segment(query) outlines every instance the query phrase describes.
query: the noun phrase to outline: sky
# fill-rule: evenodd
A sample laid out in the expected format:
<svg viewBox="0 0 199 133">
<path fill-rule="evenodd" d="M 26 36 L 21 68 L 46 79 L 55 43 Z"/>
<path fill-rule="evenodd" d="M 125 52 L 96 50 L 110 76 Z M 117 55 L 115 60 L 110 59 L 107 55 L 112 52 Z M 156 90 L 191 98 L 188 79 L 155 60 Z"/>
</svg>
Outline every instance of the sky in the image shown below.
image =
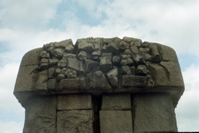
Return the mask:
<svg viewBox="0 0 199 133">
<path fill-rule="evenodd" d="M 1 133 L 21 133 L 23 129 L 25 111 L 14 96 L 13 92 L 16 79 L 21 59 L 26 52 L 35 48 L 41 47 L 45 44 L 51 42 L 60 41 L 71 38 L 74 44 L 78 38 L 93 37 L 118 37 L 122 38 L 125 36 L 133 37 L 142 39 L 143 41 L 156 42 L 172 47 L 176 51 L 183 75 L 185 86 L 185 91 L 178 104 L 175 110 L 176 114 L 178 129 L 180 131 L 199 131 L 199 46 L 199 0 L 112 0 L 16 0 L 1 0 L 0 3 L 0 84 L 0 129 Z"/>
</svg>

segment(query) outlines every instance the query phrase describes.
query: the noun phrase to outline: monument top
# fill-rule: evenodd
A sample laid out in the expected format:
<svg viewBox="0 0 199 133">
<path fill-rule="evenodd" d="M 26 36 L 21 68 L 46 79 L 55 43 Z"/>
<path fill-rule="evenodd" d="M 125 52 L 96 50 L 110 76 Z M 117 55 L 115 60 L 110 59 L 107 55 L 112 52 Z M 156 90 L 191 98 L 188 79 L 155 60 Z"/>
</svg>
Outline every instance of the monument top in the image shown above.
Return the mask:
<svg viewBox="0 0 199 133">
<path fill-rule="evenodd" d="M 43 48 L 34 49 L 25 54 L 22 60 L 19 71 L 15 87 L 14 94 L 22 105 L 25 105 L 29 97 L 33 95 L 50 95 L 59 94 L 82 93 L 89 93 L 95 95 L 100 95 L 104 93 L 146 93 L 155 92 L 159 93 L 164 92 L 171 94 L 174 105 L 176 105 L 184 90 L 184 85 L 179 65 L 175 51 L 170 47 L 156 43 L 147 42 L 143 42 L 139 39 L 129 37 L 125 37 L 122 39 L 117 37 L 113 38 L 92 38 L 78 39 L 74 46 L 71 39 L 70 39 L 59 42 L 54 42 L 44 45 Z"/>
</svg>

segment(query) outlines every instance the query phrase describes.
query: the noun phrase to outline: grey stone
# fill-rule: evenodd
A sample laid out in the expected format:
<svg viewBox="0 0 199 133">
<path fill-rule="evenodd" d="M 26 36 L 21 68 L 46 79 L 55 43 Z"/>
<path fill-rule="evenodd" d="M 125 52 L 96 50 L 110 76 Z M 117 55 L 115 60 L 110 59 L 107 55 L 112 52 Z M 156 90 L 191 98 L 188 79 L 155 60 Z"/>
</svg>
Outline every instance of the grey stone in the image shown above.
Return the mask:
<svg viewBox="0 0 199 133">
<path fill-rule="evenodd" d="M 147 79 L 146 76 L 142 76 L 128 75 L 123 75 L 122 78 L 122 86 L 126 88 L 133 87 L 146 87 L 147 83 Z"/>
<path fill-rule="evenodd" d="M 147 69 L 145 65 L 138 65 L 136 70 L 136 74 L 139 75 L 146 75 L 147 73 Z"/>
<path fill-rule="evenodd" d="M 56 117 L 57 119 L 56 112 L 56 97 L 52 96 L 35 96 L 30 99 L 25 107 L 26 111 L 25 118 L 25 123 L 23 131 L 23 133 L 47 133 L 45 132 L 52 133 L 56 133 Z"/>
<path fill-rule="evenodd" d="M 86 88 L 85 83 L 86 85 L 85 80 L 84 78 L 66 78 L 68 79 L 63 79 L 59 82 L 58 87 L 59 90 L 68 89 L 72 90 L 73 89 L 77 90 L 78 89 L 85 89 Z"/>
<path fill-rule="evenodd" d="M 132 116 L 131 111 L 100 111 L 100 129 L 101 133 L 133 133 L 133 129 Z"/>
<path fill-rule="evenodd" d="M 93 43 L 92 42 L 88 42 L 87 39 L 78 39 L 76 43 L 78 50 L 83 51 L 93 51 Z"/>
<path fill-rule="evenodd" d="M 58 100 L 57 109 L 60 110 L 85 110 L 92 109 L 92 99 L 91 95 L 87 94 L 71 94 L 69 95 L 60 95 L 58 96 Z"/>
<path fill-rule="evenodd" d="M 64 53 L 64 49 L 59 48 L 55 48 L 52 53 L 54 57 L 58 58 L 58 59 L 62 58 Z"/>
<path fill-rule="evenodd" d="M 117 65 L 120 63 L 121 59 L 122 58 L 118 55 L 116 55 L 112 57 L 112 62 Z"/>
<path fill-rule="evenodd" d="M 88 74 L 87 73 L 86 80 L 87 84 L 88 84 L 87 88 L 90 89 L 111 89 L 111 87 L 106 78 L 104 74 L 100 71 L 96 71 L 96 72 Z"/>
<path fill-rule="evenodd" d="M 84 69 L 83 62 L 78 60 L 77 58 L 73 57 L 69 57 L 67 58 L 68 60 L 68 68 L 69 68 L 73 69 L 81 73 L 84 73 Z"/>
<path fill-rule="evenodd" d="M 86 51 L 80 51 L 77 56 L 79 60 L 83 61 L 87 59 L 88 57 L 88 55 Z"/>
<path fill-rule="evenodd" d="M 94 133 L 93 124 L 94 119 L 93 116 L 93 111 L 91 110 L 74 110 L 72 111 L 58 111 L 57 122 L 57 133 L 81 133 Z"/>
<path fill-rule="evenodd" d="M 133 65 L 134 62 L 131 55 L 127 54 L 123 54 L 122 56 L 122 60 L 121 60 L 120 64 L 125 66 L 126 65 Z"/>
<path fill-rule="evenodd" d="M 151 56 L 152 54 L 151 60 L 156 63 L 159 63 L 161 60 L 161 58 L 157 45 L 160 45 L 156 43 L 150 43 L 149 47 L 151 50 Z"/>
<path fill-rule="evenodd" d="M 148 65 L 148 70 L 150 71 L 151 75 L 155 82 L 155 86 L 169 86 L 170 84 L 170 78 L 169 80 L 170 75 L 169 77 L 170 74 L 165 68 L 157 64 L 152 64 L 152 63 Z"/>
<path fill-rule="evenodd" d="M 41 48 L 33 50 L 25 54 L 22 60 L 15 87 L 14 94 L 22 105 L 26 110 L 26 118 L 24 132 L 37 132 L 42 133 L 47 132 L 52 133 L 75 132 L 138 132 L 158 131 L 176 131 L 176 126 L 174 109 L 178 101 L 184 90 L 184 85 L 175 51 L 171 48 L 157 43 L 143 42 L 140 39 L 125 37 L 123 39 L 117 38 L 92 38 L 78 39 L 74 46 L 71 39 L 58 42 L 53 42 L 45 45 Z M 131 96 L 135 97 L 131 105 Z M 159 95 L 159 93 L 166 93 L 169 95 L 163 94 Z"/>
<path fill-rule="evenodd" d="M 38 49 L 34 49 L 28 52 L 24 55 L 22 59 L 20 67 L 21 66 L 34 65 L 38 65 L 40 62 L 40 55 L 39 57 L 41 50 L 42 52 L 42 48 L 36 48 Z"/>
<path fill-rule="evenodd" d="M 85 62 L 86 62 L 85 65 L 86 63 L 85 68 L 86 66 L 85 70 L 87 73 L 92 72 L 95 70 L 99 69 L 99 62 L 87 59 Z"/>
<path fill-rule="evenodd" d="M 112 69 L 112 54 L 110 53 L 103 53 L 100 59 L 100 69 L 101 71 L 106 72 Z"/>
<path fill-rule="evenodd" d="M 55 69 L 56 68 L 52 67 L 48 69 L 48 78 L 54 78 L 55 74 Z"/>
<path fill-rule="evenodd" d="M 49 79 L 47 83 L 47 88 L 50 90 L 56 90 L 57 88 L 57 80 L 55 79 Z"/>
<path fill-rule="evenodd" d="M 57 75 L 57 80 L 60 81 L 63 79 L 65 79 L 66 76 L 62 73 L 61 73 Z"/>
<path fill-rule="evenodd" d="M 107 46 L 106 49 L 107 51 L 115 53 L 118 53 L 119 48 L 117 43 L 110 42 Z"/>
<path fill-rule="evenodd" d="M 162 61 L 160 64 L 165 70 L 168 74 L 168 77 L 170 82 L 170 86 L 177 86 L 181 87 L 179 86 L 183 87 L 184 85 L 183 78 L 182 80 L 182 75 L 180 69 L 179 63 L 177 62 L 172 61 L 168 62 L 166 62 Z"/>
<path fill-rule="evenodd" d="M 132 53 L 137 54 L 139 53 L 138 47 L 136 46 L 131 46 L 130 49 L 132 52 Z"/>
<path fill-rule="evenodd" d="M 123 39 L 125 42 L 130 43 L 130 46 L 140 46 L 142 42 L 142 40 L 137 38 L 129 37 L 123 37 Z"/>
<path fill-rule="evenodd" d="M 107 95 L 103 95 L 102 100 L 102 105 L 101 109 L 104 110 L 131 110 L 131 95 L 129 94 L 105 94 Z"/>
<path fill-rule="evenodd" d="M 108 72 L 107 72 L 106 76 L 107 74 L 108 81 L 109 81 L 111 86 L 116 87 L 118 87 L 118 70 L 119 69 L 115 68 L 113 69 Z"/>
<path fill-rule="evenodd" d="M 124 41 L 121 41 L 119 44 L 119 49 L 123 51 L 129 48 L 129 44 Z"/>
<path fill-rule="evenodd" d="M 176 61 L 177 62 L 178 61 L 175 50 L 167 46 L 163 45 L 159 45 L 159 46 L 161 50 L 161 56 L 163 61 Z"/>
<path fill-rule="evenodd" d="M 59 60 L 56 58 L 52 58 L 54 59 L 49 59 L 49 63 L 48 61 L 49 65 L 48 63 L 49 67 L 56 66 Z"/>
<path fill-rule="evenodd" d="M 122 66 L 122 74 L 125 75 L 131 75 L 132 74 L 131 70 L 129 66 Z"/>
<path fill-rule="evenodd" d="M 43 58 L 50 58 L 50 56 L 48 52 L 43 50 L 43 51 L 40 52 L 40 57 Z"/>
<path fill-rule="evenodd" d="M 172 103 L 170 95 L 166 94 L 157 94 L 159 93 L 153 94 L 149 93 L 147 94 L 141 94 L 135 95 L 133 99 L 134 111 L 134 132 L 176 132 L 177 130 L 176 122 L 175 118 L 174 107 Z"/>
<path fill-rule="evenodd" d="M 48 59 L 44 58 L 42 58 L 40 62 L 40 67 L 39 65 L 40 69 L 47 69 L 48 67 Z"/>
<path fill-rule="evenodd" d="M 63 58 L 64 59 L 59 60 L 57 64 L 57 66 L 61 68 L 66 67 L 67 67 L 68 63 L 68 60 Z"/>
<path fill-rule="evenodd" d="M 66 52 L 73 52 L 74 50 L 74 46 L 71 39 L 67 39 L 69 40 L 65 40 L 54 44 L 55 47 L 60 47 L 64 48 Z"/>
<path fill-rule="evenodd" d="M 34 88 L 35 83 L 37 80 L 37 79 L 39 72 L 37 69 L 38 67 L 38 65 L 32 65 L 28 66 L 24 66 L 20 67 L 17 78 L 15 85 L 15 92 L 23 92 L 32 91 Z"/>
<path fill-rule="evenodd" d="M 76 71 L 71 69 L 67 69 L 65 72 L 66 77 L 69 78 L 76 78 L 77 76 L 77 72 Z"/>
</svg>

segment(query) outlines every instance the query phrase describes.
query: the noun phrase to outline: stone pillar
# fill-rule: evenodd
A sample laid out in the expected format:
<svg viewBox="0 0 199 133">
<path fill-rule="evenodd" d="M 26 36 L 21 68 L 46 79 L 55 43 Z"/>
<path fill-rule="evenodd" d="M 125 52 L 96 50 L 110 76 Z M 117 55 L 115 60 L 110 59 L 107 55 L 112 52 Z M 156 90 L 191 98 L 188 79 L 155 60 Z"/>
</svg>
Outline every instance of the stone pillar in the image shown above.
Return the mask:
<svg viewBox="0 0 199 133">
<path fill-rule="evenodd" d="M 103 95 L 102 102 L 102 107 L 100 113 L 100 129 L 101 133 L 132 133 L 133 131 L 133 127 L 132 129 L 133 124 L 132 122 L 131 103 L 131 98 L 130 94 L 112 94 L 108 95 Z"/>
<path fill-rule="evenodd" d="M 25 123 L 23 133 L 56 133 L 56 121 L 57 117 L 56 110 L 56 97 L 54 96 L 33 96 L 27 103 L 27 104 L 25 107 L 26 111 L 25 112 Z"/>
<path fill-rule="evenodd" d="M 149 93 L 145 94 L 135 94 L 132 101 L 133 102 L 134 124 L 134 132 L 175 132 L 177 131 L 177 127 L 176 122 L 174 108 L 173 104 L 171 100 L 171 96 L 169 94 L 163 93 L 156 93 L 152 94 Z"/>
<path fill-rule="evenodd" d="M 73 95 L 60 95 L 58 96 L 57 115 L 57 132 L 55 133 L 66 133 L 64 132 L 72 133 L 76 133 L 80 132 L 85 133 L 94 133 L 93 127 L 94 119 L 94 115 L 92 105 L 92 99 L 91 95 L 85 94 L 80 95 L 76 94 L 71 94 Z"/>
</svg>

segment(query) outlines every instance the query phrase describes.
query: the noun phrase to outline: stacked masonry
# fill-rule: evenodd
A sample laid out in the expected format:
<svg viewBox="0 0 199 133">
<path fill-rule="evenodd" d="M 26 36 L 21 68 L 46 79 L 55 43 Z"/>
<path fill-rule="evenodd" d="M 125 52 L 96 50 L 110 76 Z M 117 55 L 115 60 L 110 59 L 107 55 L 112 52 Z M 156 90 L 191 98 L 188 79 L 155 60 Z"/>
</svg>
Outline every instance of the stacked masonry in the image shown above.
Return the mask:
<svg viewBox="0 0 199 133">
<path fill-rule="evenodd" d="M 177 131 L 174 109 L 184 90 L 183 80 L 177 58 L 174 50 L 166 46 L 157 43 L 143 42 L 139 39 L 124 37 L 123 39 L 117 38 L 94 38 L 78 39 L 74 46 L 70 39 L 59 42 L 55 42 L 47 44 L 40 48 L 30 51 L 23 57 L 16 82 L 14 93 L 22 105 L 26 110 L 26 117 L 24 129 L 24 133 L 46 132 L 53 133 L 62 133 L 67 132 L 71 133 L 82 132 L 99 132 L 103 133 L 118 132 L 129 132 L 156 131 Z"/>
</svg>

